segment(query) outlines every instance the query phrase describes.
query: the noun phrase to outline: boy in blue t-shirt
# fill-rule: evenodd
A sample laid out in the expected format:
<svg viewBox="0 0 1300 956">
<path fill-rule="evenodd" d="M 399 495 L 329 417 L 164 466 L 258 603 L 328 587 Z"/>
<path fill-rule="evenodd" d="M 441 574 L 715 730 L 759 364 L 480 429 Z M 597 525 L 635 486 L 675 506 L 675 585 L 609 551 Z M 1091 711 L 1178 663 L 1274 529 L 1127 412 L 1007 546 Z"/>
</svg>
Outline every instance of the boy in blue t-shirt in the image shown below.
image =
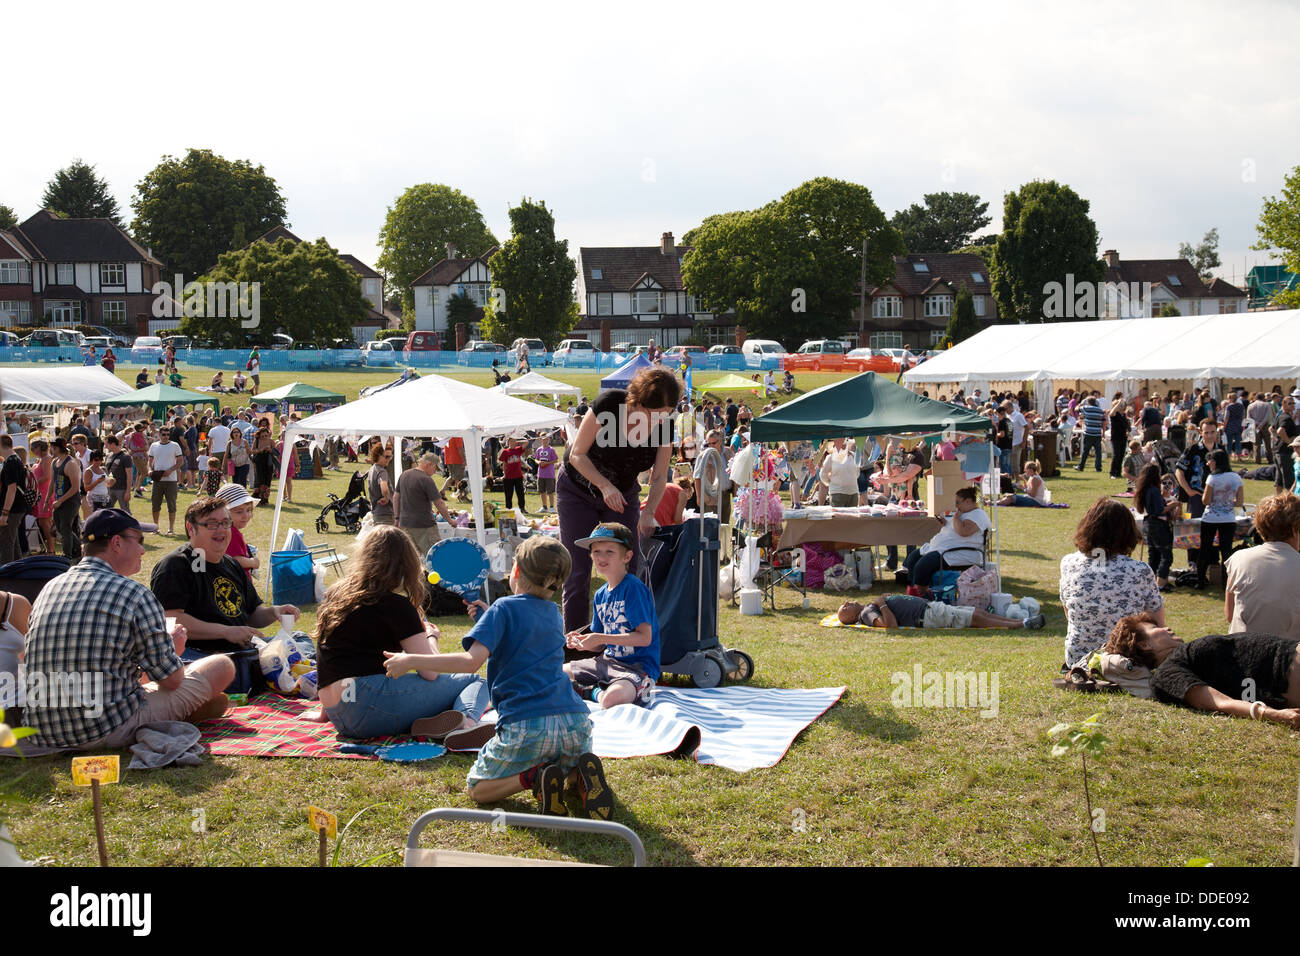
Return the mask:
<svg viewBox="0 0 1300 956">
<path fill-rule="evenodd" d="M 606 709 L 624 703 L 648 704 L 661 671 L 658 621 L 651 592 L 643 582 L 628 572 L 633 546 L 632 532 L 622 523 L 609 522 L 598 525 L 589 537 L 577 540 L 576 544 L 591 551 L 593 568 L 608 582 L 594 595 L 591 629 L 567 634 L 567 646 L 574 649 L 593 651 L 605 648 L 600 657 L 575 661 L 563 665 L 565 672 L 581 692 L 588 693 Z"/>
<path fill-rule="evenodd" d="M 592 726 L 587 706 L 577 695 L 563 673 L 564 633 L 558 607 L 549 598 L 570 573 L 571 559 L 565 547 L 554 539 L 531 537 L 518 547 L 511 575 L 512 596 L 500 599 L 489 607 L 479 600 L 468 606 L 475 623 L 461 641 L 466 653 L 428 655 L 385 652 L 387 675 L 397 678 L 411 670 L 474 674 L 486 661 L 488 690 L 497 713 L 496 735 L 483 746 L 466 779 L 472 798 L 481 803 L 491 803 L 528 789 L 538 798 L 541 813 L 568 815 L 564 800 L 566 780 L 577 788 L 585 817 L 609 820 L 614 803 L 599 758 L 592 753 Z"/>
</svg>

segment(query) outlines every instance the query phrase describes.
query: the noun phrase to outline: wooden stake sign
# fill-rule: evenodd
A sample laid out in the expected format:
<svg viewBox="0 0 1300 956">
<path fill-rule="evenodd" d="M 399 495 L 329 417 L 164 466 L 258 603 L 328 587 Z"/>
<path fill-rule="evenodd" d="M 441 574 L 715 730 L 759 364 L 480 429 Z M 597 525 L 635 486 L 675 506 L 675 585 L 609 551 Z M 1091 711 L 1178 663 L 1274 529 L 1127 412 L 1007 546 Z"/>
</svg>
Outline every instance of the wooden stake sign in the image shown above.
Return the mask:
<svg viewBox="0 0 1300 956">
<path fill-rule="evenodd" d="M 307 817 L 310 828 L 319 833 L 319 866 L 323 867 L 327 866 L 327 840 L 337 837 L 337 817 L 328 811 L 310 805 L 307 809 Z"/>
<path fill-rule="evenodd" d="M 75 786 L 87 786 L 91 787 L 99 862 L 102 867 L 108 867 L 106 842 L 104 828 L 101 786 L 119 783 L 119 755 L 74 757 L 71 766 L 73 782 Z"/>
</svg>

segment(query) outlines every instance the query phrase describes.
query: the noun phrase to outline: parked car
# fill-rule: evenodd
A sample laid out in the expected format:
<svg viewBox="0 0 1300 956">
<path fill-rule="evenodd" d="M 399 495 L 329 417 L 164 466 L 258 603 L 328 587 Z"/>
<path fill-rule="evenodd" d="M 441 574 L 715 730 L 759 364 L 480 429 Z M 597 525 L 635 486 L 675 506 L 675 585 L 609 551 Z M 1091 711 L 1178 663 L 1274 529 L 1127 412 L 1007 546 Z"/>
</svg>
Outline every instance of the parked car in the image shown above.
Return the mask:
<svg viewBox="0 0 1300 956">
<path fill-rule="evenodd" d="M 903 355 L 905 350 L 901 348 L 886 348 L 877 351 L 889 358 L 891 362 L 891 371 L 896 372 L 900 371 Z M 917 363 L 917 358 L 915 353 L 912 353 L 912 358 L 907 367 L 912 369 Z"/>
<path fill-rule="evenodd" d="M 897 370 L 895 364 L 891 358 L 870 348 L 854 348 L 847 353 L 844 360 L 844 368 L 851 370 L 855 370 L 859 372 L 870 371 L 886 374 Z"/>
<path fill-rule="evenodd" d="M 392 344 L 392 340 L 373 340 L 363 344 L 361 351 L 363 364 L 367 366 L 391 366 L 395 364 L 397 359 L 397 353 Z"/>
<path fill-rule="evenodd" d="M 515 352 L 521 342 L 525 343 L 529 351 L 530 358 L 539 354 L 547 351 L 545 345 L 541 339 L 533 338 L 521 338 L 514 339 L 509 348 L 509 351 Z"/>
<path fill-rule="evenodd" d="M 807 341 L 794 353 L 787 355 L 784 362 L 785 369 L 793 371 L 799 370 L 822 371 L 842 371 L 845 366 L 845 356 L 848 350 L 842 341 L 833 339 Z"/>
<path fill-rule="evenodd" d="M 20 342 L 19 336 L 15 333 L 7 331 L 0 330 L 0 347 L 17 347 Z"/>
<path fill-rule="evenodd" d="M 84 341 L 85 345 L 94 347 L 98 352 L 102 353 L 105 349 L 116 347 L 116 344 L 112 338 L 108 336 L 85 336 Z"/>
<path fill-rule="evenodd" d="M 677 366 L 681 364 L 684 356 L 689 355 L 692 362 L 696 359 L 707 354 L 707 350 L 703 346 L 695 345 L 676 345 L 663 352 L 662 362 L 670 366 Z"/>
<path fill-rule="evenodd" d="M 294 348 L 294 339 L 288 335 L 283 333 L 273 333 L 270 340 L 269 348 L 276 350 L 285 350 Z"/>
<path fill-rule="evenodd" d="M 128 337 L 105 326 L 92 326 L 88 325 L 81 328 L 91 329 L 90 337 L 106 337 L 110 339 L 114 348 L 125 348 L 130 346 L 132 340 Z"/>
<path fill-rule="evenodd" d="M 470 340 L 461 351 L 467 353 L 503 353 L 507 351 L 505 346 L 497 343 L 480 340 Z"/>
<path fill-rule="evenodd" d="M 409 357 L 412 352 L 432 352 L 441 351 L 441 343 L 439 333 L 432 331 L 415 331 L 409 333 L 402 347 L 404 358 L 409 361 Z"/>
<path fill-rule="evenodd" d="M 645 350 L 645 346 L 640 346 L 630 342 L 612 343 L 610 351 L 614 353 L 633 355 Z"/>
<path fill-rule="evenodd" d="M 558 366 L 573 365 L 593 365 L 600 353 L 591 342 L 585 339 L 565 339 L 557 347 L 552 357 L 553 363 Z"/>
<path fill-rule="evenodd" d="M 169 346 L 173 348 L 178 352 L 187 351 L 191 346 L 191 340 L 189 336 L 176 334 L 167 337 L 163 339 L 164 348 Z"/>
<path fill-rule="evenodd" d="M 713 355 L 742 355 L 743 353 L 741 346 L 719 344 L 711 347 L 707 350 L 708 354 Z"/>
<path fill-rule="evenodd" d="M 157 336 L 140 336 L 135 339 L 130 349 L 130 359 L 132 363 L 157 363 L 162 360 L 164 348 L 162 339 Z"/>
<path fill-rule="evenodd" d="M 786 354 L 785 348 L 777 340 L 757 339 L 747 339 L 740 348 L 746 358 L 747 364 L 756 365 L 760 364 L 763 359 L 774 358 L 778 359 Z"/>
</svg>

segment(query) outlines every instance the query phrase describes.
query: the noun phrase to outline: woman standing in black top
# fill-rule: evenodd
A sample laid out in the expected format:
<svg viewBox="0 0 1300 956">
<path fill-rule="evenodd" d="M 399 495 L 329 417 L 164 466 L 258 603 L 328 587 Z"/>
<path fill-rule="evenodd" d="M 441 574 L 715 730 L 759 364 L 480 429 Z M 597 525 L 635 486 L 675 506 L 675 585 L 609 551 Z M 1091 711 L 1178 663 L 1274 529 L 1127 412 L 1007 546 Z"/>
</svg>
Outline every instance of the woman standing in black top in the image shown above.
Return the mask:
<svg viewBox="0 0 1300 956">
<path fill-rule="evenodd" d="M 669 470 L 673 438 L 671 413 L 681 396 L 680 382 L 669 370 L 649 367 L 638 372 L 626 390 L 612 389 L 601 393 L 583 418 L 575 438 L 566 451 L 556 487 L 561 539 L 572 557 L 572 568 L 562 593 L 565 631 L 578 629 L 591 621 L 590 577 L 591 565 L 590 552 L 574 544 L 603 522 L 616 521 L 647 536 L 655 527 L 653 515 L 663 493 Z M 650 469 L 652 482 L 644 510 L 639 507 L 638 475 Z M 633 554 L 631 568 L 636 569 L 638 556 Z"/>
<path fill-rule="evenodd" d="M 1144 534 L 1148 549 L 1148 562 L 1157 580 L 1157 584 L 1162 593 L 1171 590 L 1168 578 L 1173 560 L 1173 536 L 1167 513 L 1168 504 L 1162 495 L 1162 479 L 1160 467 L 1154 463 L 1149 463 L 1141 471 L 1134 492 L 1135 507 L 1138 513 L 1145 515 L 1143 526 Z"/>
<path fill-rule="evenodd" d="M 1112 459 L 1110 475 L 1113 479 L 1122 477 L 1122 461 L 1125 456 L 1128 442 L 1129 424 L 1126 405 L 1121 398 L 1117 397 L 1109 410 L 1110 430 L 1110 436 L 1112 447 Z"/>
</svg>

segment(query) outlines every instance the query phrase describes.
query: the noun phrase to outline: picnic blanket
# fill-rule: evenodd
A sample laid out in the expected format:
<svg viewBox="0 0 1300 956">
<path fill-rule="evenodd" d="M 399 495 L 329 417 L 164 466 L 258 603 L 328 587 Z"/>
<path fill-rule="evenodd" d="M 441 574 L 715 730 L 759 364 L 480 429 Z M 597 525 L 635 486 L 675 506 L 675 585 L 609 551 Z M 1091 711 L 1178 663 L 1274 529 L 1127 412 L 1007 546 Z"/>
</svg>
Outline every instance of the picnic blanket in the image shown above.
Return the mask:
<svg viewBox="0 0 1300 956">
<path fill-rule="evenodd" d="M 706 690 L 659 688 L 649 709 L 629 705 L 603 710 L 591 703 L 594 730 L 594 752 L 605 759 L 666 754 L 692 755 L 700 762 L 739 771 L 776 765 L 791 746 L 796 736 L 838 701 L 846 687 L 794 690 L 734 686 Z M 313 706 L 309 701 L 263 695 L 247 706 L 236 708 L 223 718 L 202 724 L 203 741 L 216 756 L 375 758 L 337 752 L 341 740 L 331 724 L 302 720 L 301 714 Z M 403 735 L 367 740 L 372 744 L 390 744 L 412 739 Z"/>
<path fill-rule="evenodd" d="M 819 622 L 819 626 L 835 628 L 845 627 L 858 628 L 872 630 L 869 626 L 858 622 L 851 624 L 845 624 L 840 621 L 836 613 L 825 615 Z"/>
</svg>

